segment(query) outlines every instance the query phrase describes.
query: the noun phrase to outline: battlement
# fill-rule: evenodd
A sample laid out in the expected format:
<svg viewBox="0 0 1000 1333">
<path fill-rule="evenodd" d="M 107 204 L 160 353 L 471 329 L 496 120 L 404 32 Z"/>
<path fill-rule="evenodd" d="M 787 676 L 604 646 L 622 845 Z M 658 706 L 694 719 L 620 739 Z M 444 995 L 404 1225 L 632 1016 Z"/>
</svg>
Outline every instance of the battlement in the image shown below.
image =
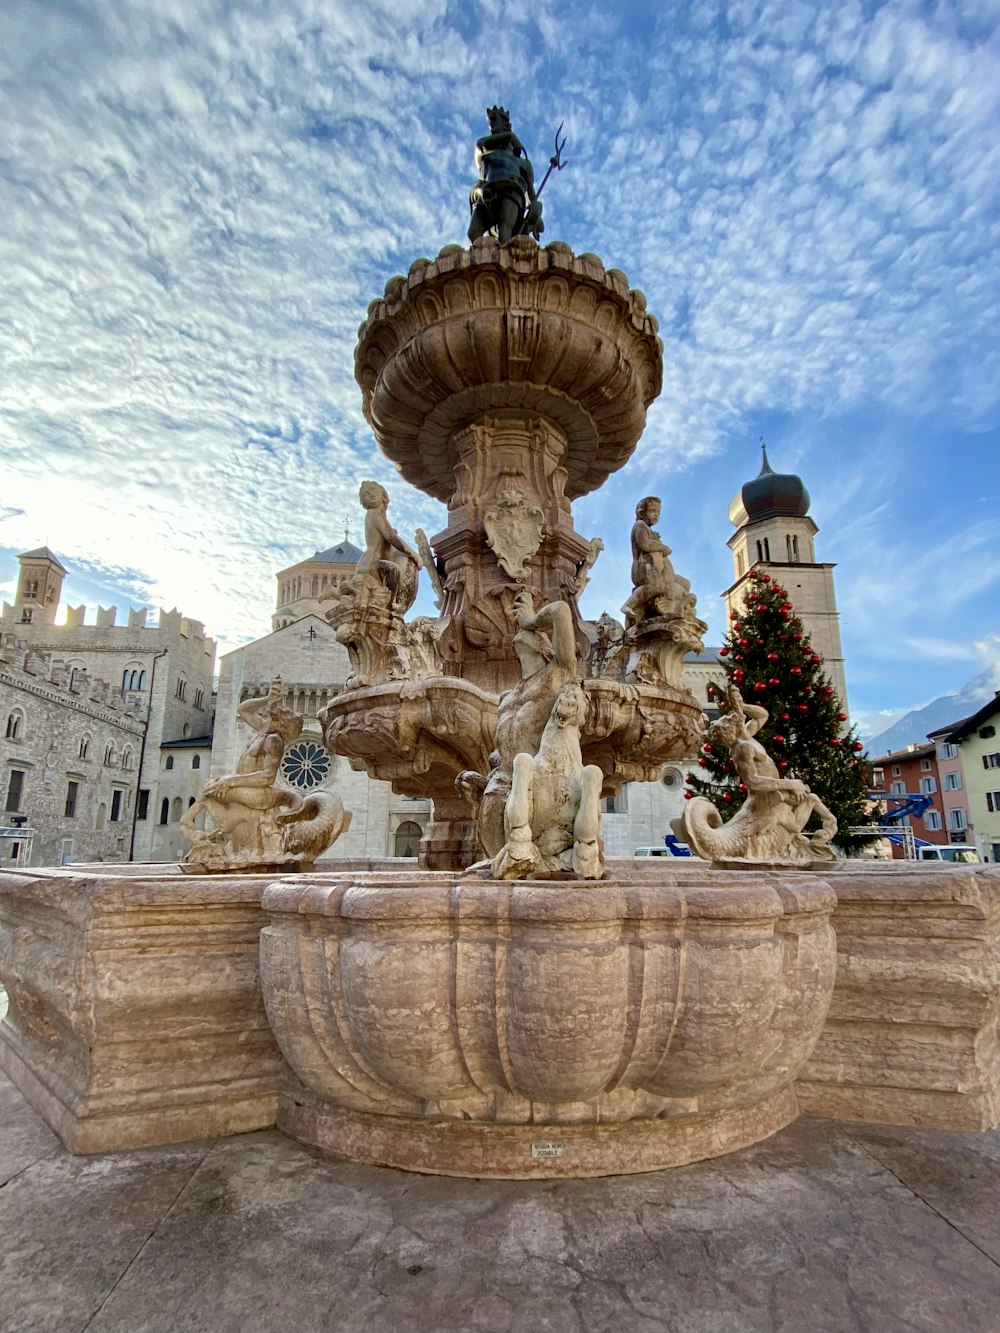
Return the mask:
<svg viewBox="0 0 1000 1333">
<path fill-rule="evenodd" d="M 216 643 L 206 635 L 203 623 L 184 615 L 176 608 L 169 611 L 160 608 L 157 624 L 148 624 L 149 609 L 128 608 L 127 623 L 117 624 L 118 607 L 96 607 L 94 620 L 87 624 L 88 607 L 84 604 L 66 608 L 66 619 L 63 625 L 46 624 L 24 619 L 24 611 L 19 611 L 8 602 L 4 602 L 0 616 L 0 632 L 15 633 L 26 632 L 31 635 L 44 635 L 45 642 L 50 644 L 60 635 L 72 635 L 80 647 L 127 647 L 125 643 L 116 643 L 116 639 L 127 639 L 130 631 L 146 632 L 162 641 L 177 637 L 204 644 L 206 653 L 214 654 Z M 113 632 L 109 638 L 103 637 L 108 630 Z M 136 650 L 141 650 L 142 644 L 136 641 Z"/>
</svg>

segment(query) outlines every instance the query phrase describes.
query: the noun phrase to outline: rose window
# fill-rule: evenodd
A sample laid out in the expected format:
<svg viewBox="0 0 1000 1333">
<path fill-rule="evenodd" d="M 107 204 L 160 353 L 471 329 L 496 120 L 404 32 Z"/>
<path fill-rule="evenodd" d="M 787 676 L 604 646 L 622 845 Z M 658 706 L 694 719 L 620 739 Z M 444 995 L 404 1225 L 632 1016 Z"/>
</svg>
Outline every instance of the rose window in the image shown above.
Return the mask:
<svg viewBox="0 0 1000 1333">
<path fill-rule="evenodd" d="M 313 741 L 299 741 L 288 748 L 283 756 L 281 768 L 284 777 L 292 785 L 301 789 L 307 789 L 317 786 L 329 775 L 332 765 L 331 757 L 322 746 Z"/>
</svg>

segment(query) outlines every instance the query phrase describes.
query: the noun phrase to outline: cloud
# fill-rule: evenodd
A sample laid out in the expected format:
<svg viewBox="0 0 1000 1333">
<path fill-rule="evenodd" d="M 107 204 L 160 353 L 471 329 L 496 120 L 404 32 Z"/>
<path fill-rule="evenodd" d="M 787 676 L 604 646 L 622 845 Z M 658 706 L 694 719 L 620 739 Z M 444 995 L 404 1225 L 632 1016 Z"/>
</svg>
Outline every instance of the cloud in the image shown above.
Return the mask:
<svg viewBox="0 0 1000 1333">
<path fill-rule="evenodd" d="M 128 591 L 189 610 L 230 644 L 268 627 L 275 571 L 358 524 L 357 483 L 368 474 L 388 485 L 400 529 L 443 527 L 442 507 L 404 488 L 373 446 L 351 370 L 355 329 L 388 277 L 463 235 L 473 140 L 493 99 L 505 100 L 541 168 L 559 119 L 566 121 L 570 167 L 546 187 L 547 235 L 600 254 L 647 291 L 667 343 L 663 393 L 624 484 L 582 508 L 581 526 L 595 532 L 613 497 L 693 472 L 769 410 L 825 419 L 863 407 L 939 415 L 970 429 L 993 419 L 1000 389 L 996 344 L 1000 64 L 994 12 L 969 5 L 810 8 L 781 2 L 727 6 L 724 29 L 715 5 L 608 8 L 558 3 L 371 3 L 301 0 L 234 7 L 206 0 L 159 0 L 48 12 L 16 0 L 5 7 L 6 145 L 0 168 L 0 263 L 14 279 L 0 322 L 0 438 L 7 461 L 0 540 L 21 550 L 47 536 L 67 561 L 137 571 Z M 989 585 L 990 525 L 933 541 L 917 567 L 932 593 L 971 599 Z M 846 616 L 873 634 L 889 617 L 907 651 L 919 642 L 890 592 L 844 589 Z M 851 536 L 872 557 L 913 559 L 912 547 L 883 537 L 875 509 Z M 695 532 L 677 567 L 724 585 L 706 551 L 715 535 Z M 617 601 L 624 555 L 610 546 L 594 589 Z M 942 558 L 963 562 L 959 588 L 934 570 Z"/>
</svg>

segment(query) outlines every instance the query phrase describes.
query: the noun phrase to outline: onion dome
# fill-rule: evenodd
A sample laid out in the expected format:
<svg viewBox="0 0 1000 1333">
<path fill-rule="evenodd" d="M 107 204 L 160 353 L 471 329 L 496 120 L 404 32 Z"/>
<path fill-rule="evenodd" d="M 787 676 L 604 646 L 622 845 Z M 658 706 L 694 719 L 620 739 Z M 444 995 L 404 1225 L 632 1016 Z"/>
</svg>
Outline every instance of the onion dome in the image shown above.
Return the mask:
<svg viewBox="0 0 1000 1333">
<path fill-rule="evenodd" d="M 810 497 L 800 477 L 793 474 L 779 474 L 774 472 L 769 464 L 766 452 L 766 446 L 762 445 L 762 467 L 757 477 L 743 486 L 739 498 L 748 523 L 774 517 L 805 517 L 808 513 Z"/>
</svg>

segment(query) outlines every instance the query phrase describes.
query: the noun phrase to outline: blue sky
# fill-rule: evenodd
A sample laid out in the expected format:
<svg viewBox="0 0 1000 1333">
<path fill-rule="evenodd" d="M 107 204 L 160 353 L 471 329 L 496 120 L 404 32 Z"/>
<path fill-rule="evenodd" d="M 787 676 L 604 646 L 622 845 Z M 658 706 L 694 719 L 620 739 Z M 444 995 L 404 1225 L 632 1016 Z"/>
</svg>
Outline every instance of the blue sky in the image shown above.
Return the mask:
<svg viewBox="0 0 1000 1333">
<path fill-rule="evenodd" d="M 627 3 L 284 0 L 86 0 L 62 4 L 6 0 L 0 20 L 0 91 L 6 140 L 0 152 L 0 449 L 0 592 L 10 596 L 17 552 L 47 541 L 72 569 L 67 601 L 181 607 L 230 648 L 268 629 L 276 570 L 359 529 L 357 483 L 370 475 L 387 484 L 400 530 L 443 528 L 444 508 L 407 488 L 373 446 L 352 373 L 356 326 L 389 277 L 465 236 L 473 141 L 485 130 L 484 107 L 501 100 L 540 170 L 562 119 L 569 167 L 546 188 L 546 239 L 593 251 L 645 291 L 665 343 L 664 389 L 633 459 L 602 491 L 574 506 L 578 530 L 606 541 L 583 608 L 617 610 L 628 594 L 627 518 L 640 495 L 663 496 L 661 527 L 718 643 L 724 626 L 719 594 L 730 583 L 728 500 L 757 470 L 762 432 L 775 469 L 799 471 L 811 492 L 819 558 L 835 562 L 851 708 L 858 715 L 914 707 L 1000 662 L 1000 206 L 1000 3 L 996 0 L 881 3 Z"/>
</svg>

